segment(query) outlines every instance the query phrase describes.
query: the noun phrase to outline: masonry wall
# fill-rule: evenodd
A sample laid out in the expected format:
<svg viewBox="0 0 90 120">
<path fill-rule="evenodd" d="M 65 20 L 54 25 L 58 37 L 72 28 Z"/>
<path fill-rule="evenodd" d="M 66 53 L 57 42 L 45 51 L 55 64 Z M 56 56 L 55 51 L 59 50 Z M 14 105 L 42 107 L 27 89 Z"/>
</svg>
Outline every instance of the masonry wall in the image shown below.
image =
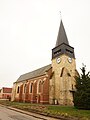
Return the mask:
<svg viewBox="0 0 90 120">
<path fill-rule="evenodd" d="M 0 99 L 11 99 L 11 96 L 12 88 L 7 88 L 3 87 L 1 90 L 0 95 Z"/>
<path fill-rule="evenodd" d="M 56 62 L 56 58 L 52 60 L 52 70 L 54 73 L 51 79 L 50 80 L 50 85 L 49 89 L 50 87 L 49 94 L 50 94 L 49 99 L 50 104 L 54 104 L 67 105 L 73 105 L 73 89 L 75 89 L 75 85 L 76 81 L 75 82 L 76 66 L 75 59 L 72 58 L 72 62 L 71 63 L 67 60 L 70 58 L 66 55 L 61 55 L 63 56 L 57 56 L 60 57 L 61 60 L 59 64 Z"/>
<path fill-rule="evenodd" d="M 22 81 L 23 82 L 18 82 L 14 83 L 12 93 L 12 99 L 10 100 L 14 101 L 25 102 L 35 103 L 39 103 L 44 104 L 49 103 L 49 81 L 51 74 L 51 69 L 43 75 L 38 77 Z M 19 93 L 18 91 L 19 88 Z"/>
</svg>

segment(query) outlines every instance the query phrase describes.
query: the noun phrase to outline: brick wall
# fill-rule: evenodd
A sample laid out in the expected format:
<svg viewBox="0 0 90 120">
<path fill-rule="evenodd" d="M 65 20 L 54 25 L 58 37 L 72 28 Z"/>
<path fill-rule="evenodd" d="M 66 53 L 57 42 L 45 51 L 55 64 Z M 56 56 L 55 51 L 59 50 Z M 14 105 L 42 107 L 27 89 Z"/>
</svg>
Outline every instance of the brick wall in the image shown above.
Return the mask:
<svg viewBox="0 0 90 120">
<path fill-rule="evenodd" d="M 12 88 L 8 88 L 4 87 L 1 89 L 0 95 L 0 99 L 11 99 Z"/>
<path fill-rule="evenodd" d="M 39 76 L 39 77 L 24 81 L 20 82 L 20 83 L 18 82 L 15 87 L 16 90 L 15 91 L 13 94 L 15 95 L 14 98 L 15 98 L 14 101 L 31 102 L 29 103 L 40 103 L 44 104 L 45 103 L 49 103 L 49 81 L 51 73 L 52 70 L 50 69 L 51 70 L 47 71 L 45 75 Z M 20 89 L 18 94 L 17 92 L 17 89 L 19 85 Z M 32 92 L 30 91 L 31 89 L 31 84 L 32 86 Z M 40 86 L 39 84 L 40 82 Z"/>
</svg>

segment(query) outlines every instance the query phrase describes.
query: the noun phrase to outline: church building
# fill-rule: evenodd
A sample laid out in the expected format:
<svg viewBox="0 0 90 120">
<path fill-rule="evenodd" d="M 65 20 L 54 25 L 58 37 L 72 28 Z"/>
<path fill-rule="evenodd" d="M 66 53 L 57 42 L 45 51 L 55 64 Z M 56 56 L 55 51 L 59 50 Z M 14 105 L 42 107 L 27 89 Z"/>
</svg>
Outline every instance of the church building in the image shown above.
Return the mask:
<svg viewBox="0 0 90 120">
<path fill-rule="evenodd" d="M 63 24 L 62 20 L 61 19 L 59 30 L 57 39 L 55 47 L 52 50 L 52 59 L 51 64 L 48 65 L 38 69 L 22 75 L 18 78 L 16 82 L 14 82 L 12 92 L 12 96 L 11 101 L 26 102 L 34 103 L 49 104 L 69 105 L 73 105 L 73 97 L 75 90 L 75 82 L 76 84 L 75 78 L 78 74 L 76 67 L 75 57 L 74 48 L 71 46 L 70 46 Z"/>
</svg>

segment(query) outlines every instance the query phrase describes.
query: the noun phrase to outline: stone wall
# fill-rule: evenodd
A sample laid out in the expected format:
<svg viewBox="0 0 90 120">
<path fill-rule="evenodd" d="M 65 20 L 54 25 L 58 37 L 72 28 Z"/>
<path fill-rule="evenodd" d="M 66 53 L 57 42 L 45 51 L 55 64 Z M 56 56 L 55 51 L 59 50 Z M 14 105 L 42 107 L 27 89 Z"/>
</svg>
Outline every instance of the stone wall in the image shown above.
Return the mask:
<svg viewBox="0 0 90 120">
<path fill-rule="evenodd" d="M 73 95 L 71 91 L 75 88 L 75 77 L 74 79 L 76 72 L 76 68 L 75 59 L 72 58 L 72 62 L 69 62 L 68 59 L 69 57 L 65 55 L 59 56 L 60 57 L 60 61 L 59 65 L 56 61 L 56 59 L 53 59 L 52 62 L 52 70 L 54 73 L 51 79 L 50 80 L 50 85 L 49 89 L 50 87 L 49 96 L 50 94 L 49 99 L 50 104 L 54 104 L 69 105 L 73 105 Z"/>
</svg>

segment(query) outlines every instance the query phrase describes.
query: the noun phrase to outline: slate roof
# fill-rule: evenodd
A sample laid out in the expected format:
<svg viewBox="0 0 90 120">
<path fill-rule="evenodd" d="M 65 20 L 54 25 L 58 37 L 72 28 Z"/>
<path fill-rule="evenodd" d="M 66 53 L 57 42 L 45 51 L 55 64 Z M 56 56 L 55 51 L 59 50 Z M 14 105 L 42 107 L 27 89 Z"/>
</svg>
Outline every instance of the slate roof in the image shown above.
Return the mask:
<svg viewBox="0 0 90 120">
<path fill-rule="evenodd" d="M 46 72 L 51 68 L 51 64 L 48 65 L 43 67 L 28 73 L 21 75 L 16 82 L 18 82 L 26 80 L 33 78 L 38 77 L 45 74 L 45 72 Z"/>
<path fill-rule="evenodd" d="M 68 46 L 69 44 L 65 30 L 63 24 L 62 19 L 60 25 L 60 26 L 57 38 L 56 44 L 55 48 L 56 47 L 62 44 L 63 43 L 67 44 Z"/>
</svg>

